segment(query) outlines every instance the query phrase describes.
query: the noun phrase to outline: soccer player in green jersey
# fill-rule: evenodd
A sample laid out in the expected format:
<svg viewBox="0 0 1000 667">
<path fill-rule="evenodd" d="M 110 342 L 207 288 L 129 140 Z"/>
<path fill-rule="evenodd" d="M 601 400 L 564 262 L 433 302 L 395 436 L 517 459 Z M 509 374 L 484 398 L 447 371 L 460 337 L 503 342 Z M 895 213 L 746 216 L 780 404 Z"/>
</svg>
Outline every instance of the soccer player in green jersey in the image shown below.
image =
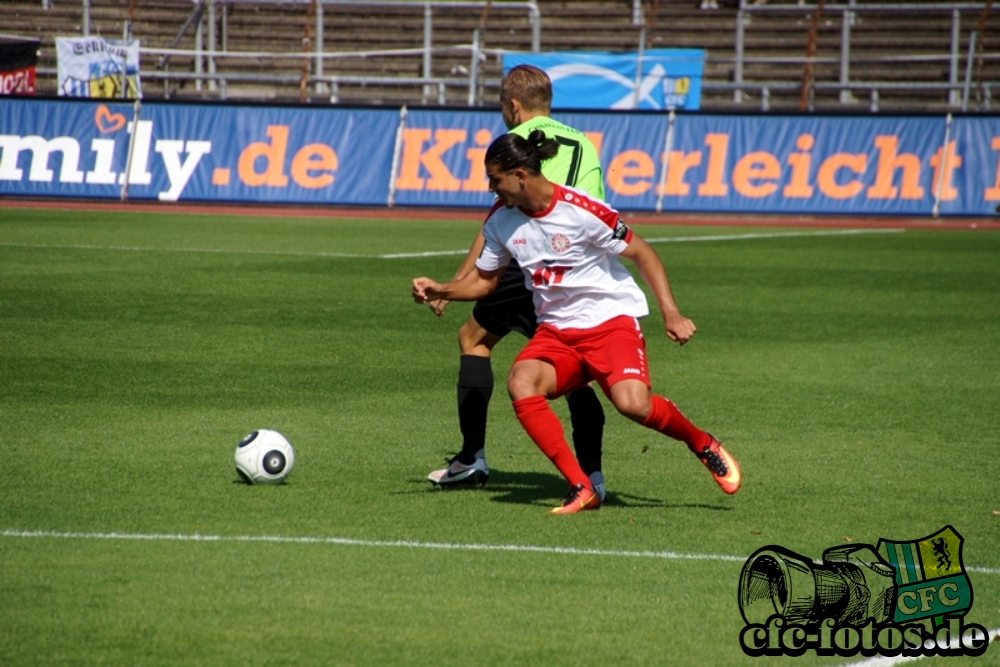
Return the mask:
<svg viewBox="0 0 1000 667">
<path fill-rule="evenodd" d="M 490 359 L 492 348 L 512 330 L 530 338 L 534 335 L 537 325 L 532 295 L 525 285 L 524 275 L 516 262 L 511 262 L 494 293 L 476 303 L 471 315 L 459 330 L 460 364 L 457 389 L 459 422 L 464 444 L 458 455 L 448 461 L 448 466 L 431 472 L 428 478 L 433 484 L 445 486 L 466 483 L 484 484 L 490 475 L 485 456 L 485 442 L 488 406 L 495 385 Z M 583 133 L 549 117 L 552 95 L 551 80 L 543 70 L 528 64 L 511 68 L 501 82 L 500 101 L 503 119 L 510 132 L 526 138 L 533 130 L 540 129 L 559 143 L 559 153 L 541 163 L 542 174 L 551 181 L 576 188 L 599 200 L 604 200 L 603 173 L 596 148 Z M 579 464 L 590 479 L 593 487 L 603 500 L 605 493 L 601 459 L 603 430 L 605 419 L 602 405 L 591 387 L 585 386 L 567 395 L 573 433 L 572 437 Z M 456 280 L 473 270 L 485 241 L 481 230 L 455 276 Z M 441 316 L 447 301 L 434 301 L 429 304 L 434 314 Z"/>
</svg>

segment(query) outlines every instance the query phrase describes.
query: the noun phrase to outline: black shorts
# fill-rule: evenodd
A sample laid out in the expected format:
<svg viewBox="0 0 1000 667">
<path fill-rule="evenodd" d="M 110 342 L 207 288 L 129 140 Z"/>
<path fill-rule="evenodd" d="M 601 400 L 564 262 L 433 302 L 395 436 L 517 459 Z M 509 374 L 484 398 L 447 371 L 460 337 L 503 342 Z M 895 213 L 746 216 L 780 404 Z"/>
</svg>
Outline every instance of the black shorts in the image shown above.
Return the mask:
<svg viewBox="0 0 1000 667">
<path fill-rule="evenodd" d="M 473 316 L 480 325 L 490 333 L 501 338 L 513 331 L 517 332 L 529 338 L 533 337 L 537 324 L 532 294 L 524 285 L 525 277 L 523 271 L 513 260 L 501 277 L 496 291 L 477 302 L 472 312 Z"/>
</svg>

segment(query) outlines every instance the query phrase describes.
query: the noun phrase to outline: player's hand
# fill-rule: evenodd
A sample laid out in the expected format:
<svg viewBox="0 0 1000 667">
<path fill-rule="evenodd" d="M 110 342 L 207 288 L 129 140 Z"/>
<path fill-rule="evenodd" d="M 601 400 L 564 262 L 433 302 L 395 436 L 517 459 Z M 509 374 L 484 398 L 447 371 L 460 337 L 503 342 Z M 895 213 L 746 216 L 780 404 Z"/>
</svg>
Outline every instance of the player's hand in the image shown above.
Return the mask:
<svg viewBox="0 0 1000 667">
<path fill-rule="evenodd" d="M 683 346 L 693 336 L 697 329 L 693 322 L 679 313 L 671 313 L 664 316 L 667 337 Z"/>
<path fill-rule="evenodd" d="M 412 280 L 412 295 L 415 302 L 419 304 L 427 303 L 434 299 L 434 293 L 435 289 L 441 287 L 434 281 L 425 277 L 419 277 Z"/>
<path fill-rule="evenodd" d="M 436 299 L 428 302 L 428 305 L 431 310 L 436 316 L 441 317 L 443 316 L 445 308 L 450 302 L 448 300 L 440 299 Z"/>
</svg>

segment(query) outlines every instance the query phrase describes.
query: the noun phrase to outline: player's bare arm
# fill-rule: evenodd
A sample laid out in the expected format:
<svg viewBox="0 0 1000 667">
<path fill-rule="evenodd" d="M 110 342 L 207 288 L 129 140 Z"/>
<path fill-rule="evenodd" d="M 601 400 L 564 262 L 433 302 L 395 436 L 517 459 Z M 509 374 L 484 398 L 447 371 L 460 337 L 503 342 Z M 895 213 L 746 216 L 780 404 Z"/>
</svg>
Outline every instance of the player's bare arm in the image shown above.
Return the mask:
<svg viewBox="0 0 1000 667">
<path fill-rule="evenodd" d="M 443 283 L 439 283 L 427 277 L 415 278 L 412 282 L 412 294 L 416 303 L 421 304 L 434 300 L 461 301 L 476 301 L 492 293 L 496 288 L 504 268 L 488 272 L 477 267 L 461 278 Z"/>
<path fill-rule="evenodd" d="M 641 238 L 633 233 L 630 243 L 620 256 L 631 260 L 636 266 L 640 274 L 653 293 L 664 320 L 667 337 L 683 346 L 694 334 L 697 329 L 691 320 L 682 315 L 674 299 L 663 264 L 656 252 Z"/>
<path fill-rule="evenodd" d="M 468 253 L 459 268 L 456 272 L 452 280 L 458 280 L 462 278 L 467 274 L 475 269 L 475 263 L 480 254 L 485 243 L 485 238 L 483 234 L 481 226 Z M 435 299 L 428 302 L 428 305 L 434 314 L 439 317 L 443 316 L 444 310 L 449 300 L 441 299 Z"/>
</svg>

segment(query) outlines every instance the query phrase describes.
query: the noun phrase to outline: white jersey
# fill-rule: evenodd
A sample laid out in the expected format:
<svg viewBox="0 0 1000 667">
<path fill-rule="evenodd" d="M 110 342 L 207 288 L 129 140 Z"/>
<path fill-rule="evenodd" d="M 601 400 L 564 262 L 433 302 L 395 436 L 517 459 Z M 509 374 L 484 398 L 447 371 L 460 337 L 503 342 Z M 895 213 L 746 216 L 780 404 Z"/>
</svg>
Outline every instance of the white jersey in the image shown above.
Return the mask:
<svg viewBox="0 0 1000 667">
<path fill-rule="evenodd" d="M 517 207 L 507 208 L 497 202 L 483 227 L 486 243 L 475 265 L 485 271 L 496 271 L 515 259 L 524 273 L 526 287 L 532 291 L 537 321 L 560 328 L 592 328 L 618 316 L 645 317 L 649 312 L 644 294 L 617 256 L 628 246 L 632 233 L 613 209 L 579 191 L 553 183 L 554 191 L 552 202 L 544 211 L 531 215 Z"/>
</svg>

